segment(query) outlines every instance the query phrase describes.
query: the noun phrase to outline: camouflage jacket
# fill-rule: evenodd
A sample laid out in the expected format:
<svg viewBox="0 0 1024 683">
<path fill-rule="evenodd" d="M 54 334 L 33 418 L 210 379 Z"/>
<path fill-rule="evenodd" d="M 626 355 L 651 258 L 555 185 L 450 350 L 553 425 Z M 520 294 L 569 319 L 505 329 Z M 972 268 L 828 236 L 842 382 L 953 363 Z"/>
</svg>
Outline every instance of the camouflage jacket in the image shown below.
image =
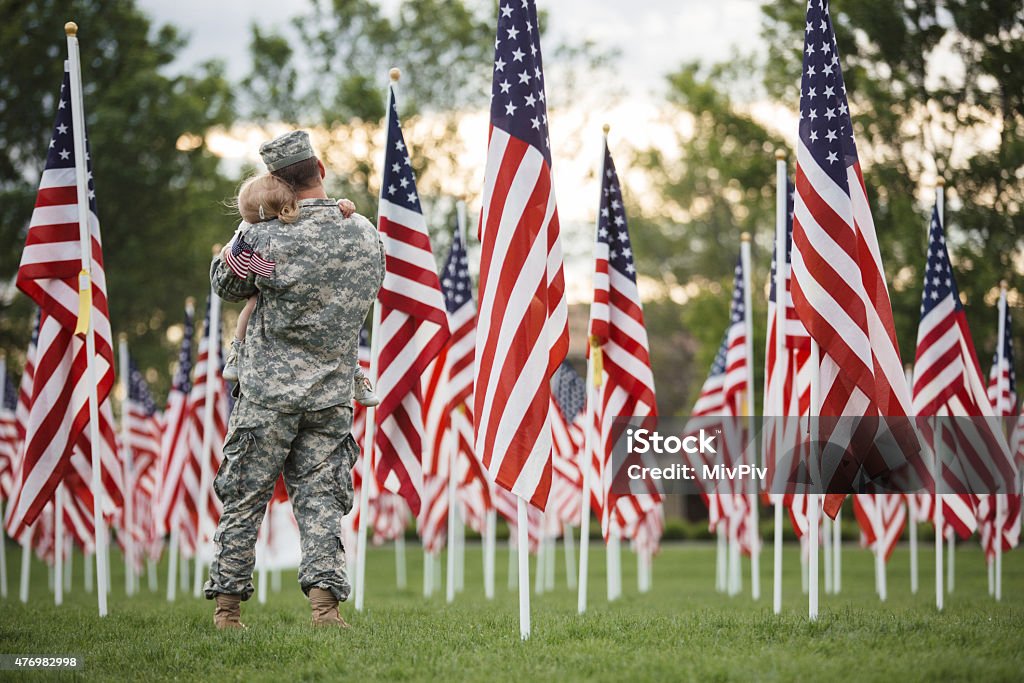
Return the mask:
<svg viewBox="0 0 1024 683">
<path fill-rule="evenodd" d="M 305 199 L 300 201 L 301 213 L 297 221 L 287 225 L 275 219 L 249 226 L 243 225 L 239 236 L 252 249 L 253 267 L 247 278 L 238 277 L 218 255 L 211 264 L 211 282 L 218 295 L 228 302 L 240 302 L 258 293 L 258 302 L 247 327 L 245 343 L 239 358 L 240 392 L 259 405 L 290 413 L 322 409 L 352 401 L 352 378 L 356 366 L 359 331 L 383 281 L 385 262 L 383 243 L 372 223 L 358 213 L 344 220 L 333 199 Z"/>
</svg>

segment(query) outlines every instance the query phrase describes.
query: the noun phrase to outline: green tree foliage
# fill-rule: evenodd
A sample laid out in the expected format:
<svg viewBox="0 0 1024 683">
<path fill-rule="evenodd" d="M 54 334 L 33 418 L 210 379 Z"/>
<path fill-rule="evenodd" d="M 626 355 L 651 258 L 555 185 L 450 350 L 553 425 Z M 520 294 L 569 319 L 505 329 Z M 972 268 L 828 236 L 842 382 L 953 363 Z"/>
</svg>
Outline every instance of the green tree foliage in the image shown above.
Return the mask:
<svg viewBox="0 0 1024 683">
<path fill-rule="evenodd" d="M 946 224 L 952 258 L 983 368 L 987 369 L 996 334 L 995 289 L 1002 278 L 1019 291 L 1024 285 L 1020 264 L 1024 225 L 1024 13 L 1022 0 L 833 0 L 831 7 L 862 163 L 892 297 L 901 353 L 906 362 L 913 361 L 925 256 L 927 218 L 934 201 L 930 187 L 938 175 L 947 181 Z M 774 0 L 764 6 L 769 52 L 765 70 L 765 88 L 794 108 L 799 97 L 798 68 L 805 26 L 802 1 Z"/>
<path fill-rule="evenodd" d="M 927 221 L 934 201 L 932 186 L 939 175 L 947 180 L 946 216 L 951 252 L 983 368 L 987 369 L 996 334 L 995 289 L 1004 277 L 1019 291 L 1024 284 L 1020 263 L 1024 225 L 1024 56 L 1024 3 L 1019 0 L 833 0 L 831 6 L 859 151 L 890 288 L 902 357 L 912 363 L 918 326 Z M 673 144 L 638 154 L 638 164 L 646 167 L 663 204 L 634 223 L 645 226 L 634 238 L 637 253 L 653 259 L 646 273 L 685 287 L 691 296 L 682 307 L 682 319 L 697 342 L 696 378 L 688 394 L 695 396 L 727 322 L 730 273 L 742 230 L 755 234 L 754 310 L 757 330 L 764 330 L 764 289 L 774 221 L 774 150 L 783 146 L 771 116 L 754 116 L 755 105 L 771 104 L 797 110 L 807 4 L 802 0 L 771 0 L 762 7 L 767 53 L 712 66 L 684 65 L 668 79 L 672 115 L 688 121 Z M 756 365 L 761 365 L 763 340 L 755 341 Z"/>
<path fill-rule="evenodd" d="M 218 159 L 207 150 L 203 138 L 210 126 L 227 124 L 233 117 L 232 98 L 220 64 L 208 63 L 189 73 L 174 73 L 170 65 L 185 42 L 172 26 L 156 26 L 127 0 L 58 1 L 54 0 L 0 0 L 0 144 L 0 273 L 6 280 L 16 273 L 53 124 L 66 51 L 63 23 L 73 18 L 79 25 L 86 120 L 90 138 L 113 329 L 128 332 L 129 342 L 142 367 L 156 369 L 164 387 L 173 354 L 163 334 L 167 326 L 181 321 L 184 297 L 194 295 L 201 300 L 208 285 L 206 271 L 211 244 L 223 237 L 224 221 L 215 220 L 219 205 L 234 189 L 218 172 Z M 27 344 L 31 316 L 28 298 L 18 294 L 0 313 L 0 346 L 18 356 Z"/>
</svg>

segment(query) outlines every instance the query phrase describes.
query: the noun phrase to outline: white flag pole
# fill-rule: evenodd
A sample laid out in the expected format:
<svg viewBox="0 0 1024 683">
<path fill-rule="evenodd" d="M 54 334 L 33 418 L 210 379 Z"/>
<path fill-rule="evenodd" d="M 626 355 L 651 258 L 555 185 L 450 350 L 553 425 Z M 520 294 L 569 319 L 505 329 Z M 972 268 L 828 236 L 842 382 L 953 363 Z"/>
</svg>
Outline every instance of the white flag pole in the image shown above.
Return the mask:
<svg viewBox="0 0 1024 683">
<path fill-rule="evenodd" d="M 596 447 L 598 435 L 594 433 L 594 404 L 598 397 L 598 389 L 601 385 L 603 370 L 600 358 L 601 350 L 595 339 L 591 338 L 586 381 L 587 388 L 585 426 L 585 444 L 581 459 L 583 482 L 580 530 L 581 528 L 577 611 L 581 614 L 585 613 L 587 606 L 591 504 L 590 494 L 592 459 L 592 450 Z M 595 220 L 595 246 L 600 223 L 600 208 L 603 197 L 601 190 L 605 172 L 605 162 L 608 134 L 611 127 L 607 123 L 603 127 L 603 140 L 600 166 L 598 211 Z"/>
<path fill-rule="evenodd" d="M 1002 494 L 995 494 L 995 516 L 993 532 L 994 538 L 994 597 L 997 602 L 1001 601 L 1002 589 L 1002 558 L 1004 502 Z M 1006 333 L 1005 327 L 1007 300 L 1007 283 L 1004 279 L 1000 284 L 1000 293 L 998 305 L 997 368 L 997 406 L 1001 401 L 1001 397 L 1006 389 L 1004 373 L 1002 371 L 1003 365 L 1006 361 L 1003 341 Z M 952 586 L 952 551 L 951 555 L 951 571 L 950 586 Z"/>
<path fill-rule="evenodd" d="M 220 349 L 221 342 L 220 335 L 221 300 L 212 287 L 209 294 L 210 302 L 209 329 L 206 333 L 208 343 L 206 365 L 203 425 L 203 435 L 200 456 L 201 481 L 199 494 L 193 593 L 195 597 L 201 597 L 204 580 L 204 564 L 201 558 L 204 531 L 209 523 L 209 497 L 211 493 L 214 474 L 211 467 L 211 459 L 213 447 L 215 384 L 219 377 Z M 215 245 L 213 249 L 214 255 L 218 254 L 221 250 L 219 245 Z"/>
<path fill-rule="evenodd" d="M 396 565 L 396 587 L 400 590 L 404 590 L 407 585 L 407 571 L 405 539 L 404 529 L 394 538 L 394 546 Z"/>
<path fill-rule="evenodd" d="M 935 436 L 935 458 L 933 476 L 935 490 L 933 510 L 933 519 L 935 535 L 935 544 L 936 606 L 940 612 L 943 608 L 944 594 L 943 587 L 943 555 L 942 551 L 943 539 L 943 523 L 942 498 L 939 492 L 941 477 L 941 449 L 943 428 L 941 420 L 935 420 L 938 424 Z M 944 227 L 944 179 L 939 177 L 936 182 L 936 207 L 940 222 Z"/>
<path fill-rule="evenodd" d="M 447 540 L 448 550 L 447 555 L 446 600 L 449 604 L 454 602 L 456 587 L 456 563 L 457 559 L 456 536 L 456 476 L 455 472 L 458 447 L 457 440 L 454 436 L 454 429 L 450 427 L 448 433 L 444 439 L 448 453 L 448 478 L 447 495 L 448 501 Z"/>
<path fill-rule="evenodd" d="M 744 232 L 741 236 L 741 256 L 743 275 L 744 297 L 744 317 L 746 344 L 747 389 L 745 397 L 748 428 L 749 464 L 756 466 L 758 462 L 756 440 L 754 436 L 756 428 L 754 402 L 754 377 L 753 356 L 754 334 L 752 306 L 751 267 L 751 235 Z M 747 493 L 749 510 L 748 519 L 748 541 L 750 548 L 751 594 L 755 601 L 760 599 L 760 544 L 758 488 L 755 483 L 753 493 Z"/>
<path fill-rule="evenodd" d="M 952 594 L 954 590 L 955 576 L 955 554 L 956 534 L 952 527 L 948 531 L 947 546 L 947 580 L 946 585 L 948 594 Z"/>
<path fill-rule="evenodd" d="M 19 590 L 19 598 L 22 603 L 27 603 L 29 595 L 29 584 L 31 564 L 31 540 L 34 535 L 35 526 L 34 524 L 23 531 L 21 547 L 21 568 Z"/>
<path fill-rule="evenodd" d="M 725 529 L 725 520 L 719 519 L 716 528 L 716 561 L 715 588 L 717 592 L 726 592 L 727 588 L 727 573 L 728 569 L 727 562 L 727 545 Z"/>
<path fill-rule="evenodd" d="M 130 597 L 133 593 L 135 579 L 134 574 L 135 569 L 134 560 L 135 553 L 133 533 L 134 523 L 134 504 L 132 492 L 134 491 L 134 477 L 133 454 L 130 443 L 130 418 L 128 409 L 130 385 L 127 336 L 124 332 L 118 335 L 119 367 L 122 393 L 121 404 L 121 441 L 123 452 L 123 478 L 125 491 L 124 506 L 125 591 Z"/>
<path fill-rule="evenodd" d="M 60 606 L 63 602 L 63 580 L 65 543 L 64 542 L 64 485 L 59 483 L 55 493 L 54 504 L 54 551 L 55 555 L 54 572 L 54 604 Z"/>
<path fill-rule="evenodd" d="M 84 321 L 87 359 L 86 373 L 89 413 L 89 442 L 91 446 L 92 476 L 91 487 L 94 503 L 93 507 L 98 585 L 98 609 L 100 617 L 108 615 L 106 587 L 110 584 L 107 579 L 107 528 L 102 509 L 105 496 L 102 480 L 101 445 L 99 430 L 99 408 L 96 375 L 96 349 L 92 305 L 92 238 L 89 223 L 89 208 L 85 128 L 77 24 L 68 21 L 65 25 L 71 88 L 71 107 L 76 167 L 77 204 L 81 254 L 81 272 L 79 276 L 80 306 L 86 302 L 89 310 L 79 311 L 79 327 Z"/>
<path fill-rule="evenodd" d="M 907 496 L 908 515 L 909 519 L 908 521 L 910 552 L 910 579 L 911 593 L 916 595 L 919 588 L 918 573 L 918 561 L 917 514 L 917 510 L 916 501 L 914 495 Z"/>
<path fill-rule="evenodd" d="M 485 599 L 490 600 L 494 599 L 495 577 L 496 533 L 496 511 L 493 507 L 486 512 L 485 525 L 485 534 L 483 554 L 484 572 L 484 579 Z"/>
<path fill-rule="evenodd" d="M 358 550 L 356 565 L 356 579 L 354 607 L 358 611 L 363 611 L 365 596 L 365 565 L 367 550 L 367 542 L 369 487 L 375 443 L 375 407 L 366 407 L 366 447 L 363 453 L 359 507 Z M 373 308 L 373 318 L 371 334 L 370 380 L 374 387 L 378 384 L 378 359 L 380 344 L 379 334 L 380 326 L 380 300 L 375 300 Z M 389 72 L 389 84 L 385 100 L 386 117 L 384 131 L 389 130 L 392 112 L 391 95 L 401 76 L 400 69 L 392 68 Z M 378 206 L 383 199 L 384 188 L 380 187 Z"/>
<path fill-rule="evenodd" d="M 359 501 L 359 518 L 356 563 L 356 580 L 354 606 L 357 612 L 363 610 L 365 595 L 365 566 L 368 544 L 369 487 L 371 479 L 374 475 L 372 467 L 375 444 L 375 407 L 366 407 L 365 424 L 365 441 L 361 461 L 361 483 Z M 376 387 L 377 385 L 380 326 L 380 302 L 375 300 L 373 308 L 371 335 L 370 381 Z M 426 566 L 429 558 L 425 557 L 425 595 L 429 596 L 426 581 L 432 579 Z"/>
<path fill-rule="evenodd" d="M 787 298 L 786 277 L 786 242 L 788 175 L 785 151 L 776 150 L 776 206 L 775 253 L 776 269 L 774 282 L 776 295 L 775 322 L 775 355 L 777 367 L 781 364 L 785 355 L 785 329 Z M 783 493 L 770 491 L 774 504 L 773 575 L 773 612 L 780 615 L 782 602 L 782 551 L 783 519 Z M 778 421 L 773 432 L 776 463 L 781 456 L 783 445 L 782 426 L 786 419 L 784 388 L 780 382 L 774 382 L 772 396 L 765 399 L 771 399 L 773 419 Z"/>
<path fill-rule="evenodd" d="M 563 541 L 565 560 L 566 580 L 568 589 L 572 590 L 577 587 L 576 565 L 573 532 L 573 526 L 568 522 L 563 522 Z"/>
<path fill-rule="evenodd" d="M 173 602 L 176 596 L 177 580 L 178 573 L 179 547 L 180 542 L 179 538 L 180 532 L 179 525 L 177 521 L 177 515 L 174 515 L 170 532 L 170 537 L 168 543 L 168 571 L 167 576 L 166 599 L 169 602 Z"/>
<path fill-rule="evenodd" d="M 530 613 L 528 531 L 528 518 L 527 501 L 523 498 L 517 496 L 518 567 L 519 587 L 520 635 L 522 640 L 528 640 L 531 632 Z"/>
<path fill-rule="evenodd" d="M 809 620 L 814 621 L 818 620 L 819 604 L 819 518 L 821 502 L 821 495 L 809 493 L 808 506 L 808 530 Z M 811 347 L 810 416 L 810 457 L 812 464 L 812 470 L 820 471 L 820 467 L 813 466 L 813 461 L 821 455 L 818 451 L 818 419 L 821 405 L 820 386 L 820 346 L 812 336 L 810 343 Z M 811 485 L 823 485 L 822 481 Z"/>
</svg>

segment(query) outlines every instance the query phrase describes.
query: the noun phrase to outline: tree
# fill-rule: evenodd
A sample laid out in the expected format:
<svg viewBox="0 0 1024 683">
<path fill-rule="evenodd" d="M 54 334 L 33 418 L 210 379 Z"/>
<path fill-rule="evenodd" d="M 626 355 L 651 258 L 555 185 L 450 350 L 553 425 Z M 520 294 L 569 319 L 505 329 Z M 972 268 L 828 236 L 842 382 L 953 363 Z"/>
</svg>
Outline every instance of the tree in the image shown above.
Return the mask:
<svg viewBox="0 0 1024 683">
<path fill-rule="evenodd" d="M 208 62 L 191 73 L 171 74 L 170 66 L 185 43 L 173 26 L 152 27 L 149 19 L 128 0 L 97 0 L 66 3 L 55 0 L 0 0 L 0 42 L 6 47 L 0 55 L 0 204 L 0 273 L 11 279 L 17 268 L 52 127 L 66 51 L 63 22 L 72 18 L 79 24 L 86 119 L 92 153 L 113 329 L 128 333 L 130 346 L 141 367 L 157 370 L 164 387 L 173 353 L 164 335 L 165 327 L 180 320 L 184 297 L 194 294 L 201 302 L 208 287 L 207 267 L 212 243 L 228 239 L 225 227 L 232 219 L 217 220 L 218 208 L 234 188 L 218 171 L 218 160 L 206 147 L 203 136 L 212 126 L 226 124 L 233 118 L 233 100 L 220 64 Z M 26 347 L 31 317 L 28 299 L 20 295 L 4 306 L 0 320 L 0 345 L 18 355 Z"/>
</svg>

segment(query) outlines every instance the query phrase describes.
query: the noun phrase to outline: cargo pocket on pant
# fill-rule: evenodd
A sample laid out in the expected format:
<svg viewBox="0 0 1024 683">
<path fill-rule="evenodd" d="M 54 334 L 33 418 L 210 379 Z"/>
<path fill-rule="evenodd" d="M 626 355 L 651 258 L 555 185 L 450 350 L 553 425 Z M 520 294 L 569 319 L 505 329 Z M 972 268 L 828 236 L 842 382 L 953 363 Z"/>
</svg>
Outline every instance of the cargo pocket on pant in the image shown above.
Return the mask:
<svg viewBox="0 0 1024 683">
<path fill-rule="evenodd" d="M 353 509 L 354 492 L 351 471 L 359 455 L 359 448 L 350 433 L 342 441 L 338 448 L 338 453 L 333 464 L 335 480 L 335 495 L 342 509 L 342 515 L 348 514 Z"/>
<path fill-rule="evenodd" d="M 247 454 L 254 453 L 257 447 L 256 435 L 250 430 L 235 430 L 225 444 L 223 450 L 223 458 L 213 483 L 214 491 L 222 503 L 237 496 L 241 490 L 242 463 Z"/>
</svg>

